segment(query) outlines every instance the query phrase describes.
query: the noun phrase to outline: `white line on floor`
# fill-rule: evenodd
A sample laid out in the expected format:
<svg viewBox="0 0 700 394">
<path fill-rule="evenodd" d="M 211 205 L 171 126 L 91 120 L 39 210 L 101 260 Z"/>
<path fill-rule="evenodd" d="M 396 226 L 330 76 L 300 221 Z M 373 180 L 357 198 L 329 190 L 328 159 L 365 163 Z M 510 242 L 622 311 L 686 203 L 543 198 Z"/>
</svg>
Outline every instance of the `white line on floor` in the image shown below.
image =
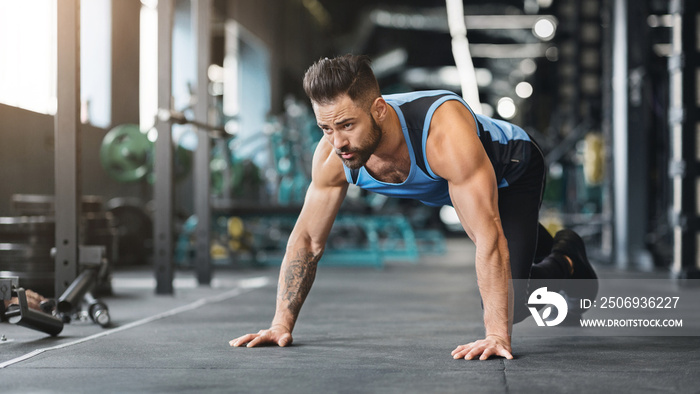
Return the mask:
<svg viewBox="0 0 700 394">
<path fill-rule="evenodd" d="M 35 350 L 31 352 L 0 364 L 0 369 L 2 369 L 26 360 L 48 351 L 61 349 L 109 335 L 123 331 L 158 320 L 192 310 L 204 305 L 223 301 L 237 296 L 247 291 L 265 286 L 270 280 L 265 277 L 259 277 L 238 281 L 239 287 L 211 297 L 203 298 L 186 305 L 152 316 L 112 329 L 108 330 L 74 341 L 55 346 Z"/>
</svg>

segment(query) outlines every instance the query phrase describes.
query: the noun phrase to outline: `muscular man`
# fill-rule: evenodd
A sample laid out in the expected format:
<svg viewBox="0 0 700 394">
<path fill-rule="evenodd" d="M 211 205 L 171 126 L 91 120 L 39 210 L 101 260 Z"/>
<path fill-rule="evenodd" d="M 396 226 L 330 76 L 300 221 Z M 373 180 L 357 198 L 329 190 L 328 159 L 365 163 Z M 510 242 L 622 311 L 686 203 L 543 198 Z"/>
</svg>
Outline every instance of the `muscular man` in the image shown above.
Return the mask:
<svg viewBox="0 0 700 394">
<path fill-rule="evenodd" d="M 371 191 L 397 197 L 417 199 L 430 206 L 452 205 L 456 210 L 463 228 L 476 245 L 476 274 L 484 312 L 485 338 L 459 346 L 451 353 L 454 358 L 483 359 L 496 355 L 512 359 L 510 336 L 512 325 L 530 315 L 526 307 L 528 287 L 510 279 L 596 279 L 595 273 L 587 260 L 582 240 L 573 231 L 561 230 L 553 240 L 537 222 L 544 184 L 545 167 L 541 151 L 524 130 L 509 123 L 474 114 L 460 97 L 448 91 L 430 91 L 382 96 L 367 57 L 347 55 L 339 58 L 320 60 L 309 68 L 304 78 L 304 88 L 311 101 L 317 122 L 325 135 L 314 153 L 312 178 L 301 213 L 288 242 L 279 277 L 276 312 L 270 328 L 232 340 L 229 345 L 252 347 L 265 344 L 288 345 L 292 343 L 292 332 L 302 305 L 311 287 L 327 239 L 350 182 Z M 533 265 L 537 252 L 545 248 L 548 256 Z"/>
</svg>

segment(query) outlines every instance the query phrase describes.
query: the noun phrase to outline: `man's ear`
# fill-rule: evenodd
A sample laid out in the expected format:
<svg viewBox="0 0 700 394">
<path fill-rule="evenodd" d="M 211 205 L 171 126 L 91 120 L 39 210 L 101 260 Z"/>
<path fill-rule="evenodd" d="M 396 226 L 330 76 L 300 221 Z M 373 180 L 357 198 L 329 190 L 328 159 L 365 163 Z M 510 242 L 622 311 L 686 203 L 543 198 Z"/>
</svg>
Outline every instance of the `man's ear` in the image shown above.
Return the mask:
<svg viewBox="0 0 700 394">
<path fill-rule="evenodd" d="M 371 109 L 371 114 L 375 117 L 376 121 L 380 122 L 384 120 L 388 113 L 388 105 L 384 99 L 381 96 L 376 98 L 372 104 Z"/>
</svg>

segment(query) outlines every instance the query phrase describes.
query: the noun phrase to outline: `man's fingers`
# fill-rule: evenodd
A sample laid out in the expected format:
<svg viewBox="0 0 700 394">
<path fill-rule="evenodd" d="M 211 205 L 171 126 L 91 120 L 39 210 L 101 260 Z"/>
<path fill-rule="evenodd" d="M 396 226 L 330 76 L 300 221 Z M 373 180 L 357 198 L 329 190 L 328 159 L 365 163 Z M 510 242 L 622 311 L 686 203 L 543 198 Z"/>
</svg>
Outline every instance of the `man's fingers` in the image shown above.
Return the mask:
<svg viewBox="0 0 700 394">
<path fill-rule="evenodd" d="M 461 359 L 459 358 L 471 359 L 480 353 L 470 355 L 470 353 L 475 353 L 478 348 L 479 344 L 475 342 L 466 345 L 462 345 L 455 349 L 452 353 L 454 359 Z"/>
<path fill-rule="evenodd" d="M 513 359 L 512 354 L 504 347 L 500 345 L 493 347 L 483 346 L 477 349 L 472 349 L 469 355 L 464 358 L 470 360 L 478 356 L 479 356 L 479 360 L 486 360 L 495 355 L 503 357 L 507 359 Z"/>
<path fill-rule="evenodd" d="M 465 358 L 463 357 L 467 354 L 468 350 L 463 350 L 453 354 L 453 358 L 456 359 Z"/>
<path fill-rule="evenodd" d="M 474 344 L 474 342 L 470 342 L 470 343 L 464 345 L 460 345 L 451 352 L 451 353 L 454 357 L 457 353 L 469 348 Z"/>
<path fill-rule="evenodd" d="M 291 345 L 293 341 L 291 333 L 287 331 L 272 329 L 264 329 L 255 334 L 248 334 L 235 339 L 229 342 L 230 346 L 239 347 L 239 346 L 254 347 L 261 345 L 276 345 L 283 347 Z"/>
<path fill-rule="evenodd" d="M 502 345 L 489 343 L 484 341 L 478 341 L 459 346 L 453 350 L 451 354 L 454 359 L 458 359 L 473 360 L 473 359 L 486 360 L 493 356 L 500 356 L 508 359 L 512 359 L 514 358 L 510 351 Z"/>
<path fill-rule="evenodd" d="M 503 346 L 500 345 L 495 348 L 491 347 L 486 348 L 481 354 L 479 360 L 485 360 L 489 358 L 494 355 L 498 355 L 507 359 L 513 359 L 512 354 Z"/>
<path fill-rule="evenodd" d="M 490 356 L 494 354 L 494 352 L 492 348 L 486 348 L 482 353 L 480 357 L 478 358 L 481 360 L 487 360 Z"/>
<path fill-rule="evenodd" d="M 261 343 L 263 341 L 263 337 L 262 336 L 258 336 L 255 338 L 246 345 L 246 347 L 254 347 Z"/>
<path fill-rule="evenodd" d="M 241 342 L 244 338 L 248 336 L 249 335 L 246 335 L 229 341 L 229 345 L 232 346 L 239 346 L 239 342 Z"/>
<path fill-rule="evenodd" d="M 468 352 L 464 358 L 467 360 L 471 360 L 481 354 L 483 349 L 481 347 L 477 348 L 473 348 Z"/>
<path fill-rule="evenodd" d="M 511 352 L 505 349 L 506 348 L 500 348 L 498 354 L 501 356 L 507 359 L 512 359 L 514 358 Z"/>
<path fill-rule="evenodd" d="M 232 346 L 236 347 L 241 346 L 246 343 L 247 343 L 257 336 L 255 335 L 257 334 L 249 334 L 242 336 L 233 340 L 229 342 L 230 346 Z"/>
</svg>

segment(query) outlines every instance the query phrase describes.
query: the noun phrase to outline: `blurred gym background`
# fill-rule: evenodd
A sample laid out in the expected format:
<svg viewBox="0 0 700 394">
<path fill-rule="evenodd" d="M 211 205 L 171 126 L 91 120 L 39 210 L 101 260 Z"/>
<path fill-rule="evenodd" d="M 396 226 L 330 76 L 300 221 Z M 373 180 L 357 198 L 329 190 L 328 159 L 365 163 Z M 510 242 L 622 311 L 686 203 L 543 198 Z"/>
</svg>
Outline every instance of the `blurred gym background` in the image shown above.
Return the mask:
<svg viewBox="0 0 700 394">
<path fill-rule="evenodd" d="M 694 0 L 458 0 L 468 42 L 467 58 L 459 46 L 467 41 L 447 20 L 461 20 L 444 0 L 248 0 L 0 0 L 0 275 L 19 276 L 23 286 L 58 296 L 79 273 L 78 245 L 103 245 L 110 269 L 101 271 L 97 288 L 109 293 L 109 271 L 139 265 L 155 270 L 159 293 L 171 293 L 173 270 L 194 270 L 201 284 L 207 284 L 216 269 L 278 265 L 310 179 L 311 155 L 321 136 L 300 83 L 305 70 L 318 58 L 352 53 L 369 55 L 384 93 L 429 89 L 449 89 L 465 96 L 477 90 L 482 113 L 523 126 L 544 148 L 549 169 L 542 221 L 552 233 L 565 226 L 582 234 L 596 263 L 623 270 L 664 271 L 674 278 L 698 277 L 698 158 L 700 154 L 700 4 Z M 422 254 L 441 255 L 450 236 L 464 237 L 453 212 L 351 190 L 331 235 L 322 264 L 382 266 L 386 261 L 416 261 Z"/>
</svg>

